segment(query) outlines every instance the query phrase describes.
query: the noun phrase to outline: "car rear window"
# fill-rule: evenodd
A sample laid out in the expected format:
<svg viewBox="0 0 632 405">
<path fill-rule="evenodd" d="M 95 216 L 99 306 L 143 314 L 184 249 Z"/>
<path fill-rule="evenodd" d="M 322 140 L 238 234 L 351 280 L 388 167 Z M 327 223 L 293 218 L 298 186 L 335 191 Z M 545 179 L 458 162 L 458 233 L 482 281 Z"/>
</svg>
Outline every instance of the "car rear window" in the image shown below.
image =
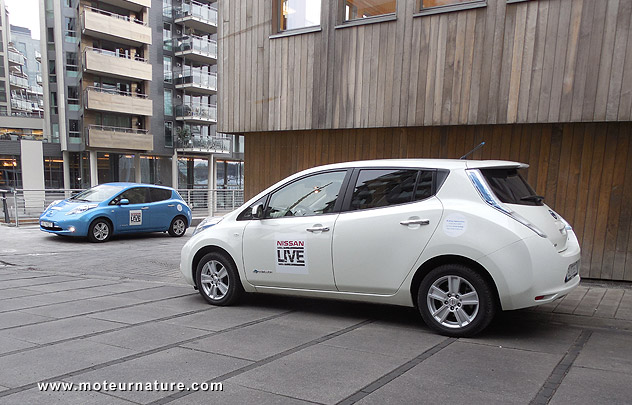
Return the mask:
<svg viewBox="0 0 632 405">
<path fill-rule="evenodd" d="M 543 198 L 537 195 L 533 189 L 520 174 L 517 169 L 480 169 L 481 172 L 496 196 L 504 203 L 535 206 L 543 205 L 542 200 Z"/>
<path fill-rule="evenodd" d="M 172 194 L 171 190 L 156 188 L 151 188 L 150 191 L 151 200 L 154 202 L 162 201 L 167 200 L 171 198 Z"/>
</svg>

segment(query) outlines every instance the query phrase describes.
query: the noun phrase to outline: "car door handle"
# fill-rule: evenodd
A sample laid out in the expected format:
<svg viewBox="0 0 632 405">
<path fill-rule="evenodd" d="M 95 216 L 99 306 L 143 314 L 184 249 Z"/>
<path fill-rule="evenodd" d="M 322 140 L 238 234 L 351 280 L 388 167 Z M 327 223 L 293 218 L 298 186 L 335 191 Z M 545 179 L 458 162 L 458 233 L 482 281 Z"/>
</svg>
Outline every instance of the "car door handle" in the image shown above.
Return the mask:
<svg viewBox="0 0 632 405">
<path fill-rule="evenodd" d="M 174 204 L 169 204 L 166 206 L 170 207 L 174 207 L 176 205 Z"/>
<path fill-rule="evenodd" d="M 430 224 L 430 220 L 428 219 L 412 219 L 408 220 L 402 221 L 399 223 L 402 225 L 408 226 L 409 225 L 428 225 Z"/>
<path fill-rule="evenodd" d="M 320 226 L 316 226 L 314 227 L 305 229 L 309 232 L 315 233 L 316 232 L 326 232 L 330 230 L 330 228 L 328 227 Z"/>
<path fill-rule="evenodd" d="M 143 207 L 140 209 L 145 210 L 150 208 L 147 206 Z"/>
</svg>

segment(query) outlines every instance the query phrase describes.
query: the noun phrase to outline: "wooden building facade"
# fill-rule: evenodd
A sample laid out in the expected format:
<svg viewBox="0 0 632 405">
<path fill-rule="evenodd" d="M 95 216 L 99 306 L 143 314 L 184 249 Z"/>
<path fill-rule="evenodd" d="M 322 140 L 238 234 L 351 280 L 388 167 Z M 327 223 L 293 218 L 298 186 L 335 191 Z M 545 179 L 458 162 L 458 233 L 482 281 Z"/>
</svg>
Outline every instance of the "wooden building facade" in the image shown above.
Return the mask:
<svg viewBox="0 0 632 405">
<path fill-rule="evenodd" d="M 278 32 L 276 28 L 282 4 L 273 0 L 224 0 L 220 3 L 219 42 L 219 132 L 246 134 L 245 163 L 246 196 L 250 196 L 287 175 L 320 164 L 361 159 L 403 157 L 457 158 L 484 140 L 487 144 L 472 158 L 516 160 L 530 164 L 529 181 L 548 203 L 572 223 L 581 241 L 583 252 L 581 273 L 584 277 L 632 281 L 632 52 L 632 0 L 478 0 L 459 2 L 457 7 L 423 11 L 418 0 L 397 0 L 395 13 L 354 23 L 343 22 L 345 1 L 321 1 L 320 25 L 304 30 Z"/>
</svg>

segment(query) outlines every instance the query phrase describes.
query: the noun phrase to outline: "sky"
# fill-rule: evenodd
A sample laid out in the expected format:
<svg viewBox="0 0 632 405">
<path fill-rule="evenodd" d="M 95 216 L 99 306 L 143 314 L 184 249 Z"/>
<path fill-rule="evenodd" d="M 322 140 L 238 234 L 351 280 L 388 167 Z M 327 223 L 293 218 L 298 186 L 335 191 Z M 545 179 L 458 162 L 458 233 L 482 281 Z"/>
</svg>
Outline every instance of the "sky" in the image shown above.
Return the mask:
<svg viewBox="0 0 632 405">
<path fill-rule="evenodd" d="M 38 39 L 40 38 L 39 4 L 39 0 L 5 0 L 5 5 L 9 11 L 9 20 L 10 24 L 29 28 L 33 38 Z"/>
</svg>

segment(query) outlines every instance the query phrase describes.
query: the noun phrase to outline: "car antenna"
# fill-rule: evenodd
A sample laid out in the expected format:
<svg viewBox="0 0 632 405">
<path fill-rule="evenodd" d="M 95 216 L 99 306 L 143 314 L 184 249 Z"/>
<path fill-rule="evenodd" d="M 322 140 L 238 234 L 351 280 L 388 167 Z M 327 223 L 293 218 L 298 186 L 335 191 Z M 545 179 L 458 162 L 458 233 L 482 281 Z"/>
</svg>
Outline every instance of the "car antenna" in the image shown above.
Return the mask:
<svg viewBox="0 0 632 405">
<path fill-rule="evenodd" d="M 466 160 L 469 155 L 470 155 L 485 145 L 485 143 L 484 141 L 470 151 L 464 155 L 460 157 L 460 160 Z"/>
</svg>

